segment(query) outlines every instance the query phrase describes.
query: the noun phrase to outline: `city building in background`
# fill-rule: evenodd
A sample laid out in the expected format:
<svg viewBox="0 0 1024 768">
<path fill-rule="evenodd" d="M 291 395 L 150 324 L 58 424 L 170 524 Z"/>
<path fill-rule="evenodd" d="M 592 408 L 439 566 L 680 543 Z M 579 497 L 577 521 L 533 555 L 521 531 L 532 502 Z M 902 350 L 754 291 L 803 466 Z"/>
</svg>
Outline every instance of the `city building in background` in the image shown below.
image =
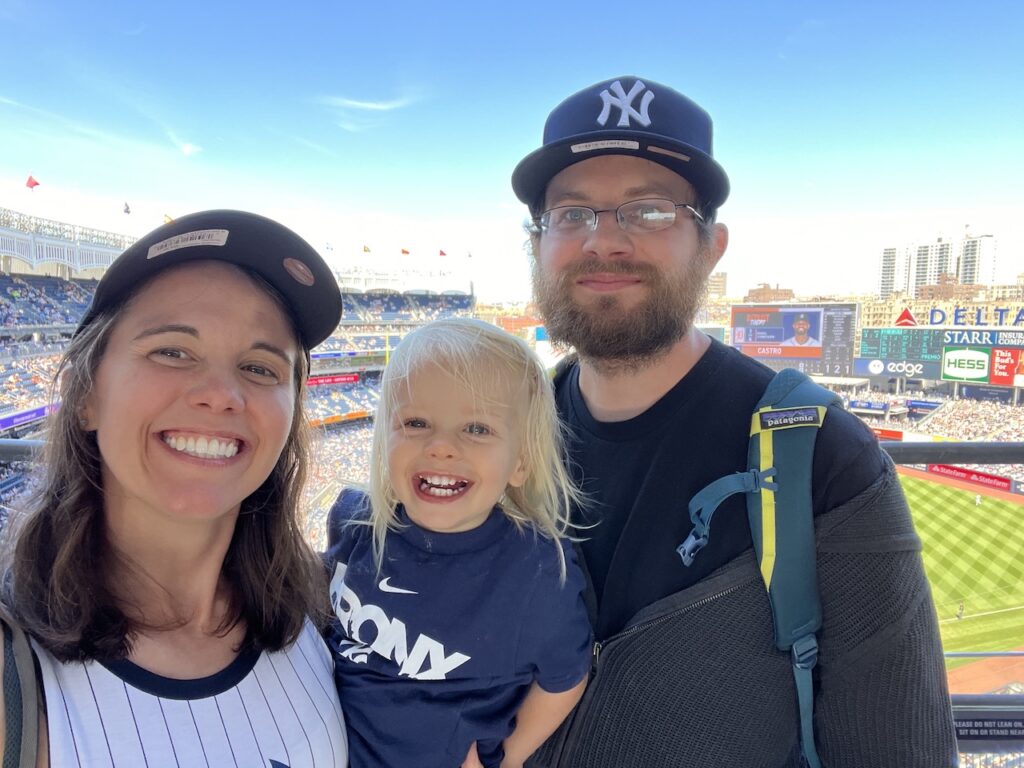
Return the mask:
<svg viewBox="0 0 1024 768">
<path fill-rule="evenodd" d="M 767 283 L 762 283 L 757 287 L 750 290 L 744 297 L 744 303 L 765 303 L 784 302 L 793 300 L 795 297 L 794 291 L 787 288 L 782 288 L 777 284 L 773 287 Z"/>
<path fill-rule="evenodd" d="M 995 282 L 996 260 L 996 241 L 993 235 L 973 235 L 965 233 L 961 239 L 941 237 L 931 242 L 884 248 L 881 257 L 878 296 L 883 299 L 897 293 L 910 297 L 920 297 L 920 290 L 925 286 L 933 286 L 953 282 L 960 285 L 977 285 L 990 286 Z"/>
</svg>

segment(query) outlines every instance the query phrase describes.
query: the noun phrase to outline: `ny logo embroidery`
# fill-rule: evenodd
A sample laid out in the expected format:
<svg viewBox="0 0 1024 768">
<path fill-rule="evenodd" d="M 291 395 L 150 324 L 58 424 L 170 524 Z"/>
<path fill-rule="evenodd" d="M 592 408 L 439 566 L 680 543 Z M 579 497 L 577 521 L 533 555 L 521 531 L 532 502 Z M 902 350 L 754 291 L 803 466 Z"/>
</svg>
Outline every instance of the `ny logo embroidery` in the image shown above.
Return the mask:
<svg viewBox="0 0 1024 768">
<path fill-rule="evenodd" d="M 609 88 L 602 91 L 600 95 L 602 100 L 603 106 L 596 123 L 603 126 L 607 123 L 612 106 L 617 107 L 620 111 L 617 127 L 629 127 L 631 118 L 636 120 L 642 127 L 649 127 L 651 123 L 648 112 L 649 106 L 655 95 L 652 91 L 648 90 L 642 81 L 637 80 L 627 95 L 619 81 L 615 81 Z M 643 92 L 639 111 L 633 107 L 633 100 Z"/>
</svg>

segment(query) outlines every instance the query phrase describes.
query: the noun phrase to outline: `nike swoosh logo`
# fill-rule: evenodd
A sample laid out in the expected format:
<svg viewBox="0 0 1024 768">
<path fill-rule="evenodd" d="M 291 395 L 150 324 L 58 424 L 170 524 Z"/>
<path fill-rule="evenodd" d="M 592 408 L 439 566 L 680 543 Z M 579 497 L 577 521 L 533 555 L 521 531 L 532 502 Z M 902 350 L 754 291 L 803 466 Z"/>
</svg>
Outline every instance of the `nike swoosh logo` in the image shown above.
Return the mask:
<svg viewBox="0 0 1024 768">
<path fill-rule="evenodd" d="M 380 581 L 379 586 L 380 591 L 398 594 L 407 594 L 414 595 L 418 594 L 417 592 L 389 585 L 390 577 L 386 577 Z"/>
</svg>

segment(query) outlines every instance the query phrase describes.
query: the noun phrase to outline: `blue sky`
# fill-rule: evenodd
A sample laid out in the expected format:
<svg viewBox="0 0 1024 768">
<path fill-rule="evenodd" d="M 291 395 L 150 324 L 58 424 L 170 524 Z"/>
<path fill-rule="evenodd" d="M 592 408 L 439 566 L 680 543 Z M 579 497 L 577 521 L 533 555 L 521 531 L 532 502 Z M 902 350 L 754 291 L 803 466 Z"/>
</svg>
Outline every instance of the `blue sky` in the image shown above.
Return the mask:
<svg viewBox="0 0 1024 768">
<path fill-rule="evenodd" d="M 159 224 L 162 217 L 210 207 L 242 207 L 280 218 L 333 259 L 452 270 L 458 287 L 472 279 L 482 299 L 526 298 L 528 272 L 521 226 L 525 213 L 508 186 L 512 167 L 537 145 L 549 109 L 577 89 L 610 76 L 633 74 L 674 86 L 704 106 L 715 120 L 715 154 L 730 175 L 733 193 L 719 215 L 731 230 L 731 247 L 722 262 L 732 295 L 760 282 L 778 282 L 803 292 L 870 291 L 881 246 L 971 231 L 999 238 L 1000 276 L 1009 281 L 1024 268 L 1024 11 L 1011 1 L 967 4 L 899 3 L 634 3 L 521 2 L 517 3 L 249 3 L 246 7 L 215 3 L 54 3 L 47 0 L 0 0 L 5 59 L 0 74 L 0 206 L 138 236 Z M 30 173 L 42 183 L 31 193 L 23 184 Z"/>
</svg>

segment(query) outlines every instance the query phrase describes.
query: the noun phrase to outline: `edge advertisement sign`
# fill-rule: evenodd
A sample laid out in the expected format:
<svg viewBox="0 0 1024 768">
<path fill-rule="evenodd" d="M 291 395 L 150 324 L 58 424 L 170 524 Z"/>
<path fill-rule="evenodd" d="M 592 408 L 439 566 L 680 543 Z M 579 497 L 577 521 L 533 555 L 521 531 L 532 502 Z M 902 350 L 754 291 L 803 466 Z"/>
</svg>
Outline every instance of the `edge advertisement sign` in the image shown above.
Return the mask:
<svg viewBox="0 0 1024 768">
<path fill-rule="evenodd" d="M 938 380 L 940 376 L 941 366 L 939 362 L 926 362 L 903 360 L 858 357 L 854 359 L 854 376 L 881 376 L 915 378 Z"/>
</svg>

